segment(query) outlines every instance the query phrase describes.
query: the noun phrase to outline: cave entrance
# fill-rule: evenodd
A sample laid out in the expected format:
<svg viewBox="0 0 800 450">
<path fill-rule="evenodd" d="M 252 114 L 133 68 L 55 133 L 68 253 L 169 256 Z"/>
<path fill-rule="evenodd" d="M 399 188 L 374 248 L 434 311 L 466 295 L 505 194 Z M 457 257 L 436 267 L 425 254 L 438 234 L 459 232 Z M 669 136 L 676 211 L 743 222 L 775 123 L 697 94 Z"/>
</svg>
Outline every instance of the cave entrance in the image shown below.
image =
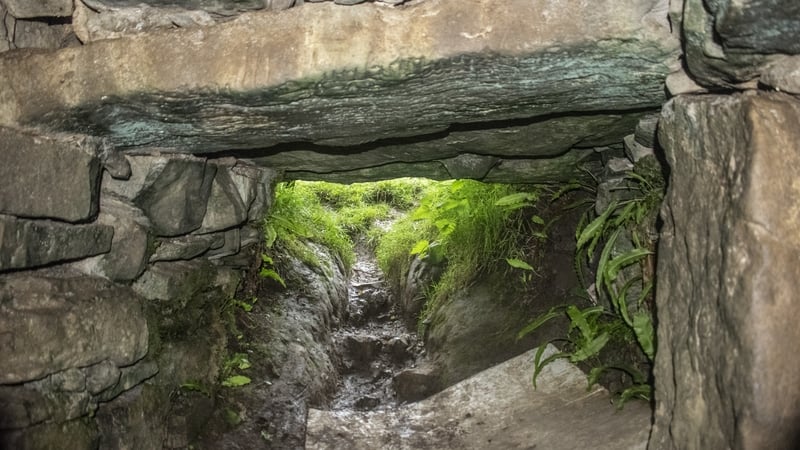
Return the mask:
<svg viewBox="0 0 800 450">
<path fill-rule="evenodd" d="M 651 362 L 638 335 L 622 315 L 650 313 L 651 251 L 644 249 L 634 226 L 655 226 L 642 210 L 640 219 L 624 216 L 644 199 L 645 188 L 657 186 L 651 175 L 640 169 L 610 191 L 591 175 L 565 183 L 505 185 L 466 180 L 401 179 L 345 185 L 325 182 L 294 181 L 276 186 L 275 201 L 265 227 L 266 245 L 262 275 L 266 274 L 260 302 L 288 320 L 299 313 L 322 315 L 290 329 L 307 327 L 310 332 L 278 337 L 302 345 L 287 345 L 282 362 L 275 358 L 266 379 L 270 391 L 282 386 L 288 391 L 268 400 L 286 406 L 284 417 L 274 414 L 262 423 L 262 438 L 279 446 L 303 441 L 308 448 L 336 448 L 331 442 L 359 441 L 371 446 L 381 439 L 422 448 L 456 448 L 463 433 L 479 430 L 485 443 L 537 442 L 536 428 L 523 419 L 511 432 L 498 435 L 492 421 L 518 421 L 517 413 L 493 414 L 504 409 L 543 407 L 539 402 L 566 388 L 580 387 L 580 397 L 607 399 L 628 410 L 610 441 L 615 447 L 626 439 L 648 439 Z M 327 307 L 317 308 L 310 292 L 277 295 L 294 303 L 271 299 L 276 292 L 332 282 L 337 275 L 346 278 L 345 286 L 324 288 Z M 580 417 L 552 416 L 553 429 L 604 411 L 602 406 L 589 402 Z M 609 278 L 598 269 L 613 262 L 625 278 Z M 600 191 L 624 193 L 624 200 L 607 200 L 597 195 Z M 634 296 L 619 310 L 619 294 Z M 609 289 L 626 289 L 605 292 L 596 288 L 598 279 Z M 338 305 L 331 292 L 346 293 Z M 487 377 L 508 382 L 484 385 Z M 624 231 L 629 247 L 608 247 L 621 244 Z M 295 424 L 280 429 L 281 420 Z M 530 381 L 536 371 L 537 389 Z"/>
</svg>

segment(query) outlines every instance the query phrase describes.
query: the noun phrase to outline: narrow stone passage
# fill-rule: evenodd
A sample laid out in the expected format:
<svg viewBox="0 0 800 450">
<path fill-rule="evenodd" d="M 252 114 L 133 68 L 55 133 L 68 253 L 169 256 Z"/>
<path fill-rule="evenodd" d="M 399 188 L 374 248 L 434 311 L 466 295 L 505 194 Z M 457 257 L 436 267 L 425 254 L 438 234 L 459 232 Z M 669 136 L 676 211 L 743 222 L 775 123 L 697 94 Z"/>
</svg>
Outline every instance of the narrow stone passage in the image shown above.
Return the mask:
<svg viewBox="0 0 800 450">
<path fill-rule="evenodd" d="M 383 410 L 392 408 L 405 399 L 398 397 L 396 390 L 397 376 L 416 365 L 417 361 L 424 352 L 423 345 L 414 332 L 408 330 L 395 310 L 390 291 L 384 282 L 383 274 L 378 266 L 374 253 L 362 243 L 358 245 L 357 254 L 349 287 L 347 313 L 344 326 L 333 333 L 335 348 L 341 364 L 340 370 L 342 381 L 339 389 L 330 406 L 331 410 Z"/>
<path fill-rule="evenodd" d="M 650 430 L 650 408 L 645 402 L 629 402 L 621 411 L 612 404 L 612 396 L 598 384 L 587 391 L 585 373 L 564 359 L 546 367 L 539 377 L 538 390 L 531 386 L 535 349 L 479 373 L 432 396 L 430 389 L 422 389 L 428 380 L 418 375 L 427 363 L 424 345 L 414 332 L 409 332 L 393 309 L 394 303 L 373 255 L 365 246 L 359 245 L 350 283 L 347 317 L 342 327 L 333 332 L 334 348 L 340 362 L 341 382 L 337 393 L 327 408 L 309 408 L 306 426 L 305 446 L 306 450 L 373 449 L 411 450 L 428 449 L 527 449 L 542 448 L 569 450 L 580 448 L 644 450 Z M 544 358 L 558 351 L 555 347 L 548 346 Z M 428 391 L 420 396 L 420 389 Z"/>
</svg>

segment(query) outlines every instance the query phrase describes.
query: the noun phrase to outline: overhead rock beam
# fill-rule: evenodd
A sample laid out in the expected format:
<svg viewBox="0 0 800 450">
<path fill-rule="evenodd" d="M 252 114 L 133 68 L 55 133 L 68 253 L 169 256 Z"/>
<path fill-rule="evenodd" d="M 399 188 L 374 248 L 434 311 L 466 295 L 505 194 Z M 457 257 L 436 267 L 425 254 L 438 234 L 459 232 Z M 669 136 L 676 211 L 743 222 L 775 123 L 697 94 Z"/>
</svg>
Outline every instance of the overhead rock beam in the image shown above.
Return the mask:
<svg viewBox="0 0 800 450">
<path fill-rule="evenodd" d="M 265 148 L 288 142 L 305 142 L 323 145 L 349 146 L 390 138 L 436 133 L 451 125 L 535 117 L 551 114 L 638 110 L 658 107 L 663 100 L 663 81 L 679 48 L 663 21 L 665 2 L 658 0 L 566 0 L 452 1 L 427 0 L 396 8 L 372 4 L 344 7 L 325 2 L 278 12 L 245 14 L 232 21 L 205 28 L 157 32 L 49 52 L 10 52 L 0 56 L 0 125 L 82 133 L 107 137 L 118 149 L 157 148 L 196 153 Z"/>
</svg>

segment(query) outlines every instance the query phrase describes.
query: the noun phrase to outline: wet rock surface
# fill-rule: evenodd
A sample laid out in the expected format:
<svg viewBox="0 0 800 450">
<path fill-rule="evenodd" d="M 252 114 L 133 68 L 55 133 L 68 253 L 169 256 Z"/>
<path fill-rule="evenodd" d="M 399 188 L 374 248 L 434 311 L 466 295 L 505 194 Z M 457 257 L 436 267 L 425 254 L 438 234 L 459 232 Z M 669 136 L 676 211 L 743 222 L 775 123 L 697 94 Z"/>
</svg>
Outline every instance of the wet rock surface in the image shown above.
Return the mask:
<svg viewBox="0 0 800 450">
<path fill-rule="evenodd" d="M 342 380 L 339 390 L 330 405 L 331 410 L 361 410 L 388 409 L 396 406 L 398 402 L 409 399 L 408 395 L 398 396 L 396 389 L 399 376 L 404 390 L 408 390 L 403 381 L 410 378 L 399 375 L 415 366 L 418 358 L 424 353 L 421 342 L 416 335 L 408 330 L 397 313 L 389 292 L 373 254 L 364 248 L 360 248 L 350 284 L 347 320 L 344 327 L 334 333 L 335 348 L 339 360 Z"/>
<path fill-rule="evenodd" d="M 645 449 L 649 432 L 650 409 L 645 402 L 630 402 L 620 411 L 611 404 L 609 393 L 600 387 L 587 392 L 584 373 L 564 360 L 559 360 L 544 369 L 538 379 L 538 389 L 534 390 L 530 382 L 533 369 L 534 351 L 530 351 L 457 384 L 428 399 L 392 410 L 366 412 L 349 410 L 327 411 L 313 409 L 309 411 L 306 446 L 310 450 L 333 449 L 500 449 L 551 449 L 555 450 L 594 449 Z M 548 353 L 556 352 L 555 347 L 550 346 Z"/>
<path fill-rule="evenodd" d="M 318 259 L 319 265 L 308 264 L 282 253 L 274 255 L 287 284 L 287 289 L 265 281 L 258 281 L 257 301 L 250 312 L 236 311 L 236 335 L 229 344 L 229 354 L 240 353 L 246 355 L 252 366 L 245 374 L 253 381 L 245 386 L 222 388 L 215 397 L 214 411 L 210 421 L 196 430 L 195 449 L 302 449 L 304 445 L 306 416 L 309 405 L 325 406 L 335 393 L 339 378 L 331 331 L 341 325 L 347 302 L 347 278 L 342 263 L 327 250 L 314 244 L 308 244 Z"/>
</svg>

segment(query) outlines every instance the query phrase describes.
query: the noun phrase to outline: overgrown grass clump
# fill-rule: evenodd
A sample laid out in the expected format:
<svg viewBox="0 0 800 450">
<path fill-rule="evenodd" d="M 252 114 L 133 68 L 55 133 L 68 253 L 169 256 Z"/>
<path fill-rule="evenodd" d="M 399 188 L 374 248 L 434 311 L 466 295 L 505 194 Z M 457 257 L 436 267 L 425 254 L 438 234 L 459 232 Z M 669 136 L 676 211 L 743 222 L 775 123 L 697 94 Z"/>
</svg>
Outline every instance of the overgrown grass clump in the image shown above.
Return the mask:
<svg viewBox="0 0 800 450">
<path fill-rule="evenodd" d="M 315 193 L 307 183 L 281 183 L 276 188 L 274 201 L 265 225 L 266 247 L 271 247 L 276 243 L 282 246 L 289 253 L 307 264 L 319 267 L 320 261 L 313 249 L 308 246 L 306 242 L 316 242 L 332 250 L 342 261 L 348 271 L 354 262 L 353 242 L 346 232 L 338 226 L 333 214 L 324 208 Z"/>
<path fill-rule="evenodd" d="M 381 239 L 376 251 L 379 264 L 389 279 L 397 285 L 407 272 L 413 258 L 418 255 L 432 263 L 445 266 L 443 274 L 430 293 L 426 307 L 427 311 L 456 291 L 466 286 L 477 277 L 499 267 L 511 269 L 505 261 L 522 257 L 523 250 L 520 243 L 525 231 L 529 231 L 518 208 L 505 204 L 500 200 L 520 192 L 511 185 L 487 184 L 470 180 L 456 180 L 434 184 L 428 188 L 418 207 L 409 215 L 396 222 L 391 231 Z M 534 198 L 538 196 L 536 187 L 528 187 L 527 197 Z"/>
<path fill-rule="evenodd" d="M 406 211 L 417 204 L 421 195 L 433 182 L 426 179 L 403 178 L 399 179 L 365 183 L 355 183 L 348 185 L 324 182 L 308 182 L 302 184 L 310 189 L 324 206 L 333 212 L 336 224 L 352 237 L 362 234 L 369 234 L 377 221 L 388 219 L 394 211 Z"/>
<path fill-rule="evenodd" d="M 298 182 L 281 183 L 276 187 L 274 204 L 266 221 L 265 232 L 267 248 L 277 243 L 284 247 L 289 253 L 310 265 L 319 266 L 320 262 L 313 249 L 308 246 L 306 242 L 315 242 L 332 250 L 344 262 L 345 268 L 348 272 L 355 260 L 353 239 L 359 235 L 379 235 L 374 226 L 377 221 L 389 218 L 393 210 L 407 210 L 417 203 L 420 195 L 432 182 L 424 179 L 398 179 L 371 183 L 358 183 L 347 185 L 323 182 Z M 267 257 L 265 263 L 272 263 Z"/>
</svg>

